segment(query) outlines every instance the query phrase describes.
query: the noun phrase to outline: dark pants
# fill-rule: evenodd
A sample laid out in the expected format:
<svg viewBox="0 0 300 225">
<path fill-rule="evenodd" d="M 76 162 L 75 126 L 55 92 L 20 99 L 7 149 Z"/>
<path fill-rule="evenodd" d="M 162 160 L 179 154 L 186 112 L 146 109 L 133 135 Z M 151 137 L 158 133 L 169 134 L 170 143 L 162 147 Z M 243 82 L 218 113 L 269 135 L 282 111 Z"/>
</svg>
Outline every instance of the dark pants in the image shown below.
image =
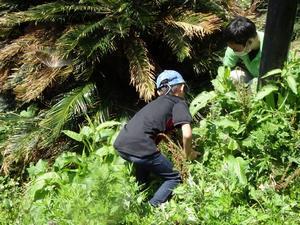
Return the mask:
<svg viewBox="0 0 300 225">
<path fill-rule="evenodd" d="M 171 162 L 163 155 L 159 152 L 156 153 L 150 156 L 144 157 L 142 158 L 134 156 L 121 152 L 119 152 L 120 156 L 124 159 L 134 164 L 136 171 L 136 176 L 137 180 L 140 184 L 147 183 L 150 173 L 154 173 L 156 175 L 160 177 L 164 180 L 159 188 L 149 202 L 151 205 L 156 206 L 166 201 L 171 194 L 173 189 L 181 182 L 181 178 L 179 172 L 175 170 L 173 170 L 173 166 Z"/>
</svg>

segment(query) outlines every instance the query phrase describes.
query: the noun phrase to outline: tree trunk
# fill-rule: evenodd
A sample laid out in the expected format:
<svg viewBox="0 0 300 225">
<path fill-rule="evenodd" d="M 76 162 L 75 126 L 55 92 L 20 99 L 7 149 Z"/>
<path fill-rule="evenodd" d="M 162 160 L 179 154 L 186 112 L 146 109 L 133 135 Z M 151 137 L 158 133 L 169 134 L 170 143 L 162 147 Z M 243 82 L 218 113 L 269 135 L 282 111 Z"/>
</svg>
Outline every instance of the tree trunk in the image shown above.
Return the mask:
<svg viewBox="0 0 300 225">
<path fill-rule="evenodd" d="M 297 8 L 297 0 L 269 0 L 265 32 L 263 47 L 262 52 L 262 56 L 260 66 L 260 76 L 265 74 L 272 69 L 281 68 L 286 60 L 288 52 L 289 46 L 291 40 L 293 29 Z"/>
</svg>

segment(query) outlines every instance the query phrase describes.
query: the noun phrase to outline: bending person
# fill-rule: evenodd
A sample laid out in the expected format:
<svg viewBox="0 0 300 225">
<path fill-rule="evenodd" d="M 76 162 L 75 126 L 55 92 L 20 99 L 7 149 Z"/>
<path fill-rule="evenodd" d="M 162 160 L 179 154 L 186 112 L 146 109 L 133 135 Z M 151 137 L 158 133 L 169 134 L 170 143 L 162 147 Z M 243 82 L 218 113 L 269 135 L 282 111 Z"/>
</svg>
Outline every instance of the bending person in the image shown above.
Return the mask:
<svg viewBox="0 0 300 225">
<path fill-rule="evenodd" d="M 225 55 L 223 59 L 223 65 L 235 70 L 231 72 L 230 79 L 234 82 L 248 82 L 259 75 L 259 71 L 264 33 L 256 30 L 256 26 L 252 21 L 247 18 L 239 16 L 237 17 L 228 24 L 224 31 L 224 39 L 228 46 L 226 50 Z M 236 66 L 240 63 L 242 68 L 238 69 L 237 70 Z"/>
<path fill-rule="evenodd" d="M 186 85 L 184 80 L 178 72 L 171 70 L 165 70 L 158 76 L 156 85 L 159 97 L 142 108 L 124 127 L 120 132 L 114 144 L 115 148 L 121 157 L 126 160 L 133 163 L 135 169 L 137 181 L 141 184 L 147 183 L 149 178 L 150 172 L 162 178 L 163 182 L 149 202 L 153 206 L 157 206 L 166 201 L 171 194 L 173 189 L 181 182 L 181 177 L 178 171 L 174 170 L 172 163 L 160 152 L 156 145 L 158 141 L 160 133 L 166 133 L 176 128 L 181 128 L 183 148 L 188 159 L 195 159 L 199 153 L 192 150 L 192 130 L 190 125 L 192 118 L 189 112 L 188 106 L 184 99 Z"/>
</svg>

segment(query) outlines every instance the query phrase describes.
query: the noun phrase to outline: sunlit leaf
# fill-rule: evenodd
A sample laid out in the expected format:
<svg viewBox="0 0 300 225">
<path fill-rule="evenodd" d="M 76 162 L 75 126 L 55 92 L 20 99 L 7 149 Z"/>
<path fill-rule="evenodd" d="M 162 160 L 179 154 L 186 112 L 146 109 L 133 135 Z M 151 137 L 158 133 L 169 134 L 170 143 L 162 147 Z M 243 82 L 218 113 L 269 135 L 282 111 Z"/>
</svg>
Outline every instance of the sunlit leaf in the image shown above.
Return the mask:
<svg viewBox="0 0 300 225">
<path fill-rule="evenodd" d="M 211 101 L 217 96 L 215 92 L 213 91 L 208 92 L 204 91 L 205 92 L 202 92 L 195 98 L 193 100 L 190 104 L 189 110 L 190 110 L 192 116 L 193 116 L 201 109 L 205 107 Z"/>
<path fill-rule="evenodd" d="M 263 86 L 257 93 L 255 99 L 257 101 L 261 100 L 273 92 L 278 90 L 278 87 L 274 85 L 268 84 L 270 85 Z"/>
<path fill-rule="evenodd" d="M 73 131 L 67 130 L 63 130 L 61 131 L 69 137 L 79 142 L 83 141 L 82 140 L 82 135 Z"/>
<path fill-rule="evenodd" d="M 297 83 L 295 79 L 292 75 L 288 75 L 290 76 L 287 76 L 286 80 L 287 80 L 288 85 L 293 92 L 293 93 L 297 95 L 298 93 L 297 87 Z"/>
<path fill-rule="evenodd" d="M 248 164 L 243 158 L 239 157 L 235 157 L 231 155 L 230 155 L 226 158 L 225 159 L 225 163 L 227 164 L 228 172 L 232 174 L 233 175 L 237 176 L 237 177 L 241 184 L 246 185 L 247 183 L 247 179 L 246 172 Z"/>
</svg>

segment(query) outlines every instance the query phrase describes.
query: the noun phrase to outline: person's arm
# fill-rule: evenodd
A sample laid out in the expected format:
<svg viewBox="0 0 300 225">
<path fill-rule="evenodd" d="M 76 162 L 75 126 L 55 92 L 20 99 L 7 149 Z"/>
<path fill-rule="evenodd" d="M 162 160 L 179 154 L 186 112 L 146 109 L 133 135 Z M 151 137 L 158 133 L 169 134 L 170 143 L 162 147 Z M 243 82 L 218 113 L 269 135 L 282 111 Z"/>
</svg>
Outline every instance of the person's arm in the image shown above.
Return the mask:
<svg viewBox="0 0 300 225">
<path fill-rule="evenodd" d="M 190 124 L 184 124 L 181 126 L 182 132 L 182 138 L 183 148 L 185 152 L 186 156 L 186 158 L 192 160 L 196 158 L 200 154 L 192 149 L 192 129 Z"/>
<path fill-rule="evenodd" d="M 239 59 L 239 57 L 235 55 L 234 51 L 231 48 L 227 47 L 223 60 L 223 64 L 224 66 L 232 68 L 236 66 Z"/>
</svg>

